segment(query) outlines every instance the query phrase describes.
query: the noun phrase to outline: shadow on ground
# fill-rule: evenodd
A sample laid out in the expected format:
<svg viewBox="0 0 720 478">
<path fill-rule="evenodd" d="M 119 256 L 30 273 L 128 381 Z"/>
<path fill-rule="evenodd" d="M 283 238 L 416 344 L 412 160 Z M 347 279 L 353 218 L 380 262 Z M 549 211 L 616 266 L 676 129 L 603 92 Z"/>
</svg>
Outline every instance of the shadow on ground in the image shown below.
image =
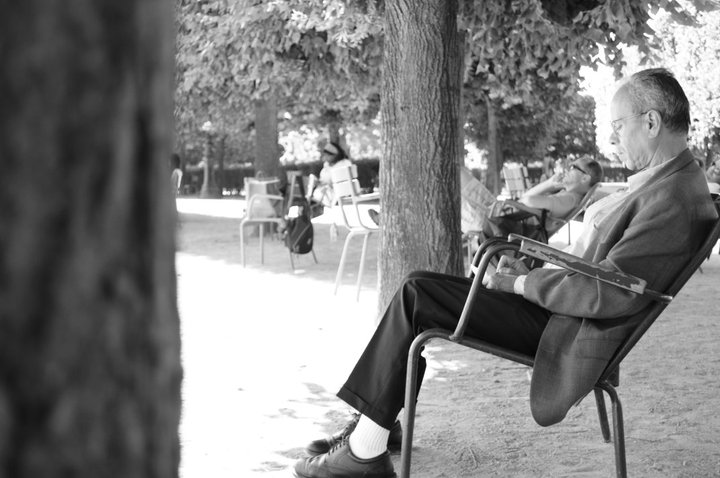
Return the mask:
<svg viewBox="0 0 720 478">
<path fill-rule="evenodd" d="M 286 477 L 308 441 L 340 429 L 351 412 L 334 397 L 374 329 L 377 296 L 374 285 L 377 277 L 374 248 L 360 300 L 356 302 L 352 276 L 335 296 L 332 287 L 343 241 L 331 242 L 327 223 L 316 226 L 318 265 L 305 255 L 296 272 L 291 270 L 286 250 L 280 241 L 267 241 L 266 263 L 260 266 L 257 239 L 250 242 L 247 267 L 240 266 L 238 219 L 183 212 L 178 233 L 179 251 L 177 256 L 179 305 L 181 312 L 184 367 L 181 476 L 185 478 Z M 412 477 L 614 477 L 613 446 L 602 442 L 594 401 L 587 399 L 571 410 L 565 422 L 548 428 L 538 427 L 530 417 L 528 368 L 445 342 L 432 342 L 426 349 L 428 372 L 419 398 Z M 720 359 L 717 285 L 720 278 L 720 259 L 716 251 L 628 357 L 623 367 L 619 392 L 624 404 L 629 475 L 643 477 L 720 477 Z M 348 274 L 356 272 L 357 262 L 348 266 Z M 392 458 L 399 472 L 399 455 Z"/>
</svg>

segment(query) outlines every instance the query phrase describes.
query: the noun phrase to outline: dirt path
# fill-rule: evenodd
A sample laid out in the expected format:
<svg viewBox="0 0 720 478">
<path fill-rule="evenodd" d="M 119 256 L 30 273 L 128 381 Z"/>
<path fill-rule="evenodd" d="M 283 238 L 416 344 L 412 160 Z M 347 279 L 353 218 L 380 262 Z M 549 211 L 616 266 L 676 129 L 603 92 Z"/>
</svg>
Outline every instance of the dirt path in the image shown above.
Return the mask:
<svg viewBox="0 0 720 478">
<path fill-rule="evenodd" d="M 182 478 L 286 477 L 306 442 L 342 426 L 349 410 L 333 396 L 372 332 L 377 298 L 374 288 L 376 273 L 373 249 L 359 303 L 354 300 L 354 275 L 359 254 L 355 254 L 338 295 L 333 295 L 333 282 L 343 240 L 330 242 L 327 224 L 316 224 L 318 265 L 307 256 L 300 258 L 298 270 L 291 272 L 286 251 L 277 240 L 266 243 L 266 265 L 260 266 L 257 239 L 250 242 L 247 268 L 240 266 L 238 224 L 239 207 L 225 201 L 219 217 L 210 216 L 209 202 L 186 203 L 180 229 L 178 262 L 180 305 L 183 330 L 184 392 Z M 428 346 L 429 369 L 419 401 L 412 470 L 415 477 L 614 477 L 613 446 L 602 442 L 593 399 L 586 399 L 559 425 L 544 429 L 534 423 L 529 413 L 527 368 L 464 348 L 440 342 Z M 629 475 L 643 477 L 720 477 L 720 334 L 718 286 L 720 282 L 720 256 L 714 254 L 625 361 L 619 391 L 624 406 Z M 400 456 L 395 456 L 396 472 Z"/>
</svg>

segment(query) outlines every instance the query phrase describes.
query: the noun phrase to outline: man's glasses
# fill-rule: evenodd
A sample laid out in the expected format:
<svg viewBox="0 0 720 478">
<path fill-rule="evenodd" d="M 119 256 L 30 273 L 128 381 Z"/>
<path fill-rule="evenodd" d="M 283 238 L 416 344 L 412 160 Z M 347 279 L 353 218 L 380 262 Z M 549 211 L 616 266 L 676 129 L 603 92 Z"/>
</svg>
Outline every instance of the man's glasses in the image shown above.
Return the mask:
<svg viewBox="0 0 720 478">
<path fill-rule="evenodd" d="M 589 173 L 581 168 L 577 165 L 575 164 L 571 164 L 569 168 L 574 169 L 584 174 L 589 175 L 590 175 Z"/>
<path fill-rule="evenodd" d="M 648 111 L 637 114 L 630 115 L 619 118 L 610 122 L 613 131 L 616 135 L 620 132 L 621 126 L 620 122 L 624 121 L 625 120 L 630 119 L 644 115 L 648 112 Z"/>
</svg>

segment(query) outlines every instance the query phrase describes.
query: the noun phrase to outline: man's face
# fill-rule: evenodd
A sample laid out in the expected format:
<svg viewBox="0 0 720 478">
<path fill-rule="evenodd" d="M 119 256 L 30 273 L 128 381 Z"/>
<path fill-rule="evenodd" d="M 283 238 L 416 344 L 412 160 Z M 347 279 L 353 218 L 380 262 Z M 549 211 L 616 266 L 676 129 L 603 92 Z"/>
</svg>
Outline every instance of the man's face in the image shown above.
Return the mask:
<svg viewBox="0 0 720 478">
<path fill-rule="evenodd" d="M 646 133 L 645 114 L 635 114 L 622 87 L 613 97 L 610 108 L 612 128 L 610 143 L 615 146 L 617 157 L 625 167 L 633 171 L 638 171 L 648 166 L 651 162 L 654 150 Z"/>
<path fill-rule="evenodd" d="M 571 191 L 583 188 L 584 179 L 589 175 L 582 170 L 582 166 L 577 165 L 573 163 L 565 173 L 562 180 L 564 186 L 566 190 Z"/>
</svg>

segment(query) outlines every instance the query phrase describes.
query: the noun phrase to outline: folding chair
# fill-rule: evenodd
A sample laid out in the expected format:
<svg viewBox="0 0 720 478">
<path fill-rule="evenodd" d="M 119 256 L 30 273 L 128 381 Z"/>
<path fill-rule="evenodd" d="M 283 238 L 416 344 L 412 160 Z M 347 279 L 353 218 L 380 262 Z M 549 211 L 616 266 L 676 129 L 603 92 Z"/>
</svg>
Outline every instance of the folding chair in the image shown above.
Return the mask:
<svg viewBox="0 0 720 478">
<path fill-rule="evenodd" d="M 436 338 L 443 339 L 525 365 L 533 367 L 535 358 L 479 340 L 464 336 L 477 291 L 482 285 L 482 278 L 494 255 L 507 250 L 518 251 L 530 257 L 539 259 L 596 279 L 652 298 L 654 302 L 647 308 L 642 319 L 635 327 L 633 331 L 620 345 L 594 386 L 594 390 L 601 430 L 605 442 L 609 443 L 611 437 L 603 391 L 610 397 L 613 417 L 613 437 L 617 477 L 627 477 L 622 407 L 616 389 L 619 384 L 619 365 L 626 356 L 707 257 L 720 236 L 720 219 L 717 219 L 705 241 L 689 263 L 681 272 L 664 294 L 647 289 L 645 281 L 629 275 L 601 268 L 595 264 L 564 253 L 539 242 L 516 236 L 509 239 L 522 240 L 520 244 L 499 238 L 491 238 L 483 243 L 474 258 L 474 263 L 478 265 L 468 297 L 455 331 L 437 328 L 425 331 L 418 335 L 411 345 L 408 355 L 403 425 L 404 432 L 402 444 L 401 477 L 406 478 L 410 477 L 410 470 L 417 392 L 417 375 L 420 353 L 427 341 Z M 715 205 L 720 215 L 720 207 L 716 201 Z"/>
<path fill-rule="evenodd" d="M 333 168 L 331 172 L 334 194 L 334 207 L 339 213 L 348 232 L 343 248 L 335 282 L 335 294 L 340 285 L 350 242 L 354 236 L 364 236 L 357 280 L 356 301 L 360 293 L 368 240 L 373 233 L 379 230 L 378 226 L 371 220 L 367 214 L 361 214 L 360 204 L 379 201 L 379 193 L 359 194 L 360 189 L 357 177 L 357 168 L 354 164 L 350 166 L 338 166 Z"/>
</svg>

